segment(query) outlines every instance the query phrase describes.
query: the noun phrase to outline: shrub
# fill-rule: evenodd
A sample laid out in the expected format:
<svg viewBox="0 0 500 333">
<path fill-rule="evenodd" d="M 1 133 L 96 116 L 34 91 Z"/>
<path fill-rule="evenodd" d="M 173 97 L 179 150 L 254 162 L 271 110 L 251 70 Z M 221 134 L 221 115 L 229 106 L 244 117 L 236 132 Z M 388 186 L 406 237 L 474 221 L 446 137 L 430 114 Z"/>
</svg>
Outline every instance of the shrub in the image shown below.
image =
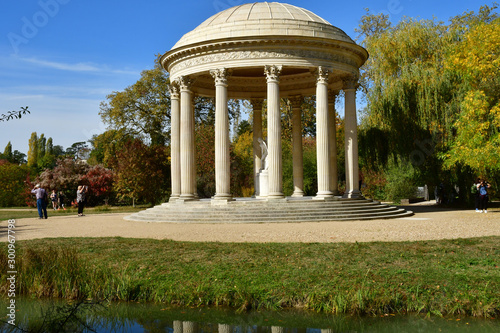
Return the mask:
<svg viewBox="0 0 500 333">
<path fill-rule="evenodd" d="M 10 163 L 4 160 L 1 160 L 0 167 L 0 207 L 24 206 L 26 199 L 24 193 L 30 188 L 26 181 L 31 172 L 30 168 L 25 165 L 18 165 Z"/>
<path fill-rule="evenodd" d="M 385 173 L 387 182 L 385 186 L 385 199 L 394 202 L 400 202 L 401 199 L 410 198 L 414 198 L 416 190 L 415 177 L 416 172 L 412 165 L 406 161 L 398 161 L 398 163 L 395 162 L 389 163 Z"/>
</svg>

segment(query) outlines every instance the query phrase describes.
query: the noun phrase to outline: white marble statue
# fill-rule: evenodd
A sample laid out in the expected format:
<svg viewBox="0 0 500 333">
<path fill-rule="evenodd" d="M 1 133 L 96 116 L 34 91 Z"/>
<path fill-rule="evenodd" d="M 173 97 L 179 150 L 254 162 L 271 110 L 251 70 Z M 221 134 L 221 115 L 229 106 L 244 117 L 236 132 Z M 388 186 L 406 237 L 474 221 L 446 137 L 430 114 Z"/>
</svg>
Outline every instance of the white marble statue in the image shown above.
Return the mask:
<svg viewBox="0 0 500 333">
<path fill-rule="evenodd" d="M 261 150 L 261 170 L 267 170 L 268 168 L 267 157 L 268 153 L 267 144 L 261 139 L 263 138 L 258 138 L 258 140 Z"/>
</svg>

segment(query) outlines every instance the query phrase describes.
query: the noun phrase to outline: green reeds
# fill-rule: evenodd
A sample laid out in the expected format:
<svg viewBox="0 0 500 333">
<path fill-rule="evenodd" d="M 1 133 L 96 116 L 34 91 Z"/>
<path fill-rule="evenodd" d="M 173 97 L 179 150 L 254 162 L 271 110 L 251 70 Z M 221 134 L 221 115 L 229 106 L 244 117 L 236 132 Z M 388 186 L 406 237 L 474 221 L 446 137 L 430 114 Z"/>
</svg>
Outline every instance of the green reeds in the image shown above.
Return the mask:
<svg viewBox="0 0 500 333">
<path fill-rule="evenodd" d="M 132 301 L 150 301 L 191 306 L 213 305 L 228 306 L 241 310 L 260 309 L 303 308 L 325 313 L 367 314 L 374 315 L 393 313 L 425 313 L 443 315 L 447 314 L 492 317 L 500 314 L 500 268 L 500 236 L 474 239 L 392 243 L 312 244 L 294 243 L 290 244 L 198 243 L 116 238 L 78 238 L 22 241 L 17 243 L 18 293 L 35 297 L 86 298 Z M 7 267 L 6 247 L 4 243 L 0 252 L 0 267 Z M 6 271 L 0 273 L 2 293 L 6 290 Z"/>
</svg>

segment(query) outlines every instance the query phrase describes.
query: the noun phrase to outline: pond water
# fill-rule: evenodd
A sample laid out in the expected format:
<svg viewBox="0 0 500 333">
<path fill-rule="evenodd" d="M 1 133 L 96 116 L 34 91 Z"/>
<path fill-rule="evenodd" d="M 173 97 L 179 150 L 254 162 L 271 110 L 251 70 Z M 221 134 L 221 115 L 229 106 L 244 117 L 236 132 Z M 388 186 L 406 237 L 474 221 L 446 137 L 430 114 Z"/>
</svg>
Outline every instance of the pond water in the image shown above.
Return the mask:
<svg viewBox="0 0 500 333">
<path fill-rule="evenodd" d="M 80 304 L 74 303 L 33 300 L 17 300 L 16 325 L 25 330 L 48 332 L 127 332 L 133 333 L 148 332 L 193 333 L 199 332 L 236 333 L 311 333 L 368 332 L 372 333 L 385 332 L 403 333 L 424 332 L 468 332 L 481 333 L 500 332 L 500 319 L 479 319 L 467 317 L 442 318 L 434 316 L 409 315 L 405 316 L 393 315 L 386 315 L 378 317 L 359 317 L 324 315 L 303 311 L 256 311 L 237 314 L 234 310 L 204 307 L 198 308 L 185 308 L 154 304 L 124 303 Z M 0 318 L 4 321 L 8 320 L 6 309 L 6 300 L 0 300 L 1 309 Z M 22 332 L 9 325 L 0 325 L 0 332 Z M 65 330 L 61 330 L 59 324 L 66 320 Z"/>
</svg>

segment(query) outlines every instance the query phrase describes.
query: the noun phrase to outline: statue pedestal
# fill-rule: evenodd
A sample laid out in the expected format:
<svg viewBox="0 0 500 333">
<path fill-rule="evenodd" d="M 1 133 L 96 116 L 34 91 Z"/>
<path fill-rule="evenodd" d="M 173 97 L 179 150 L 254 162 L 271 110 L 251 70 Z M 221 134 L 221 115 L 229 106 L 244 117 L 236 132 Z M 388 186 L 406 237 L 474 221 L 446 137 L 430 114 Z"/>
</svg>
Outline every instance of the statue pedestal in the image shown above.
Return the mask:
<svg viewBox="0 0 500 333">
<path fill-rule="evenodd" d="M 256 198 L 267 198 L 269 185 L 268 184 L 268 170 L 261 170 L 257 175 L 257 185 L 255 191 L 256 189 Z"/>
</svg>

